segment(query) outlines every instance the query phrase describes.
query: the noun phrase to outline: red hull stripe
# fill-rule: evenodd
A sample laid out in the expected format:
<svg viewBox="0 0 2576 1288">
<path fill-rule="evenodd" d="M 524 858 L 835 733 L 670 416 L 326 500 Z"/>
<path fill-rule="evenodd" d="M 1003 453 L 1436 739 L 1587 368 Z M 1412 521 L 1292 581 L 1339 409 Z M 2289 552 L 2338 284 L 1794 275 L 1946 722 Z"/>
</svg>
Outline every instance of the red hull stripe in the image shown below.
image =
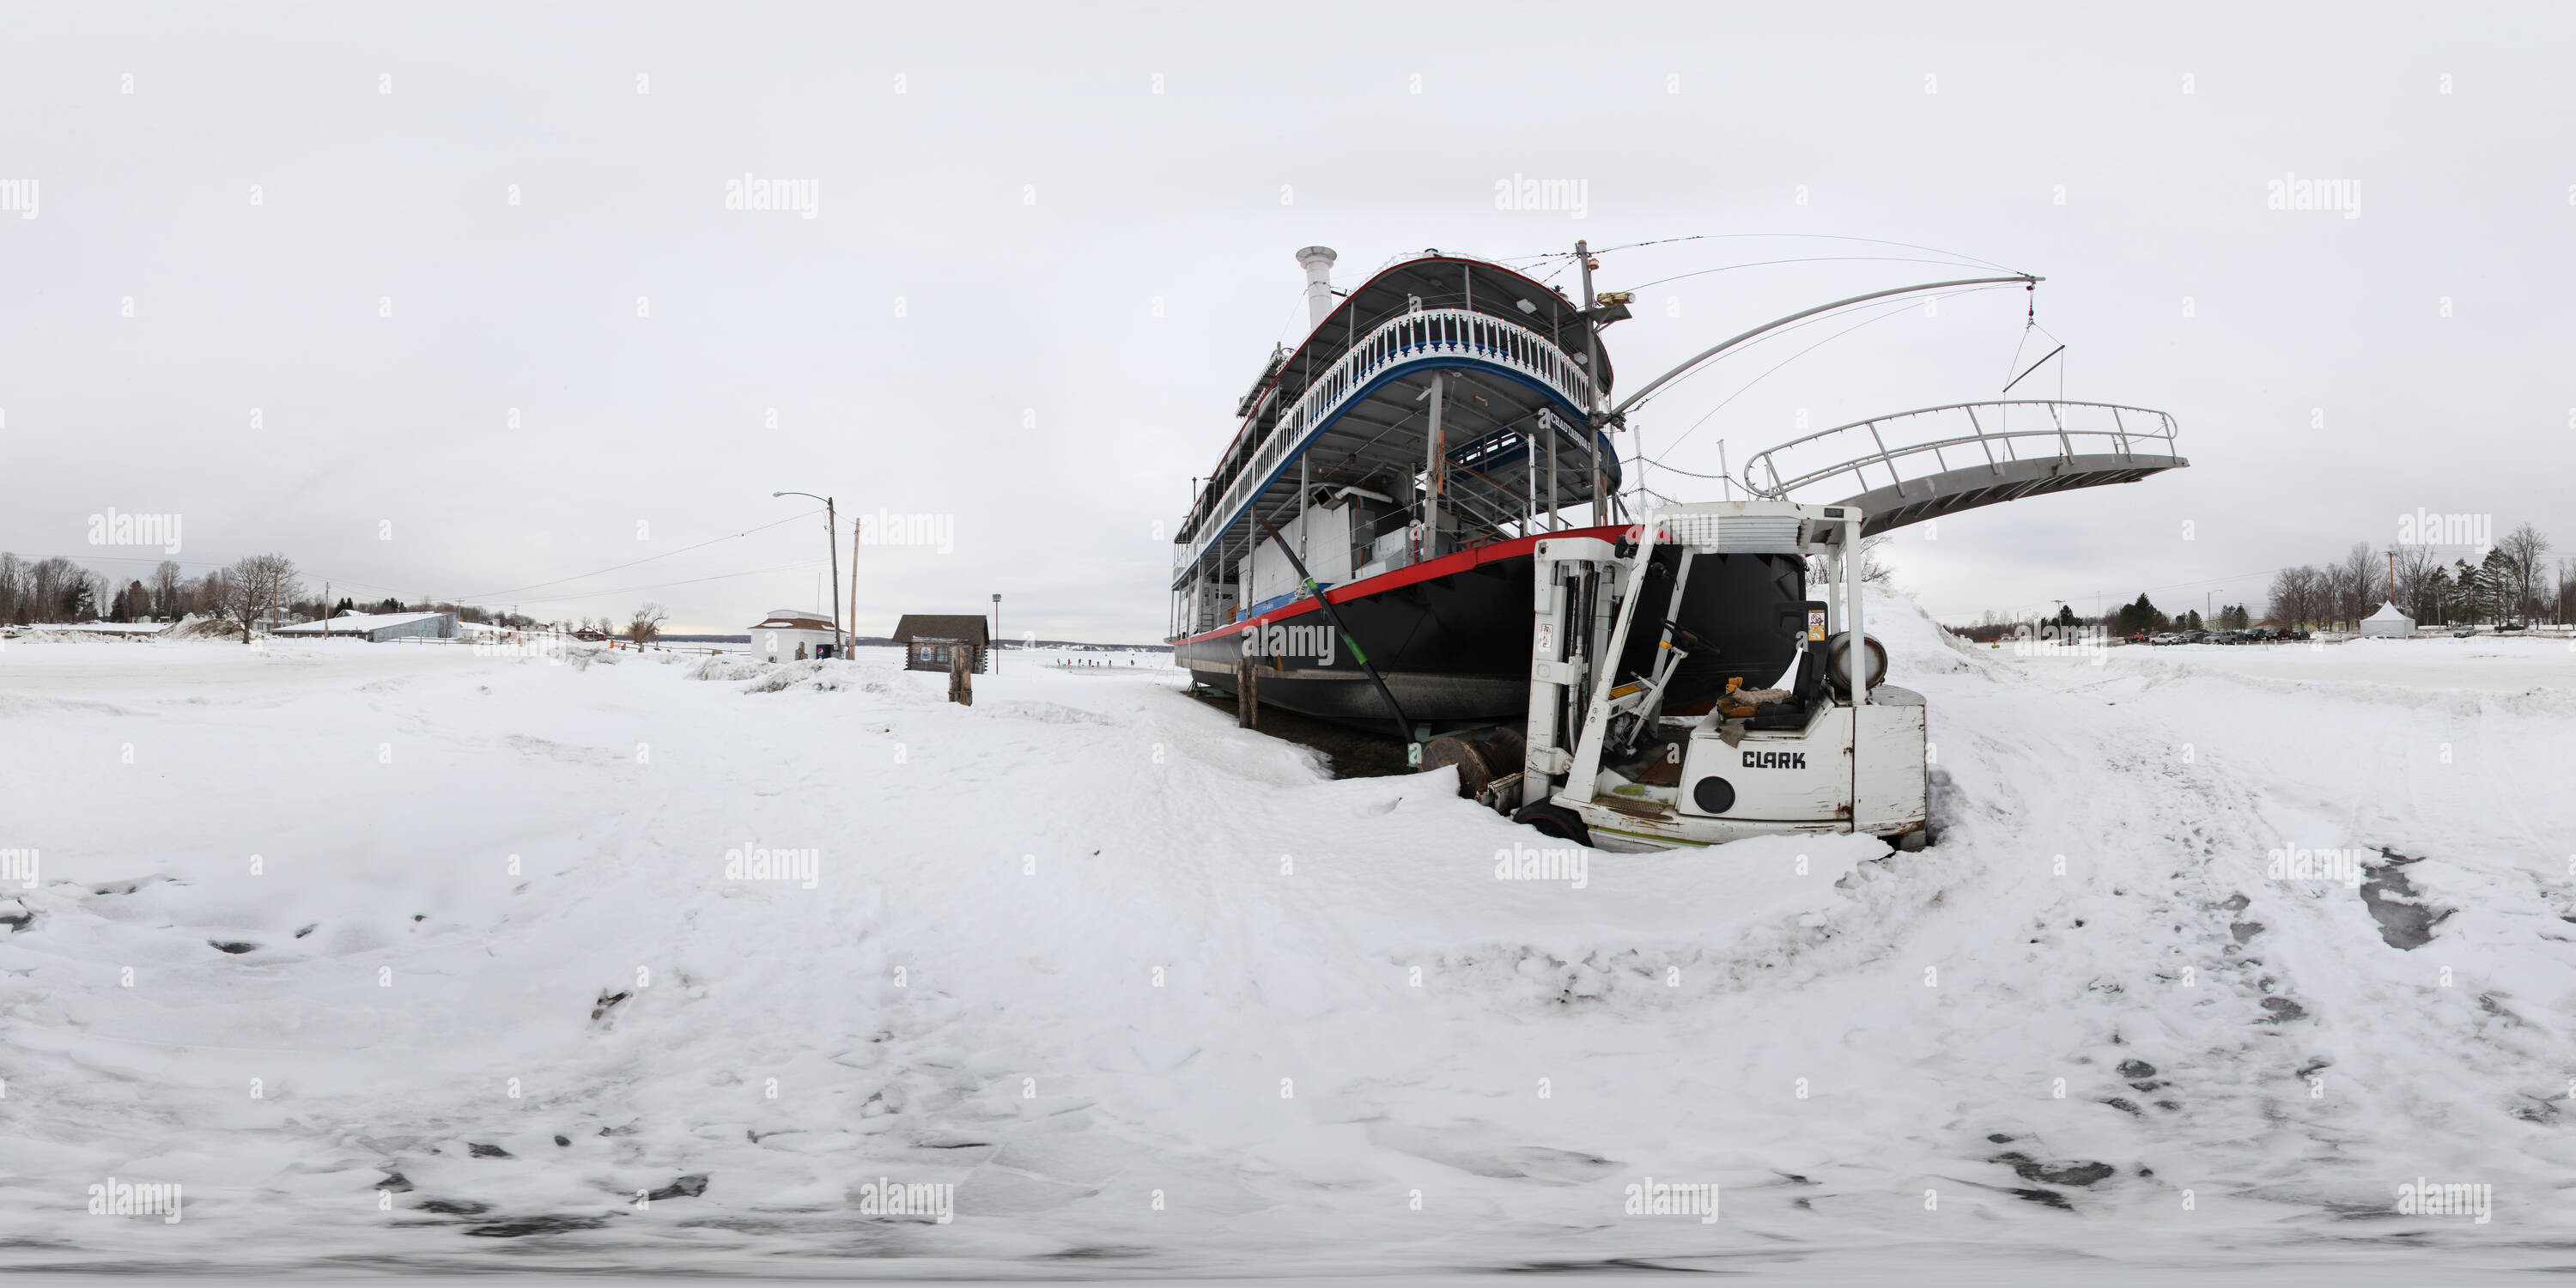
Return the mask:
<svg viewBox="0 0 2576 1288">
<path fill-rule="evenodd" d="M 1530 556 L 1539 540 L 1570 537 L 1593 537 L 1613 541 L 1634 525 L 1611 525 L 1535 534 L 1482 545 L 1392 571 L 1365 580 L 1328 588 L 1323 594 L 1334 604 L 1342 604 L 1378 593 L 1460 573 L 1485 563 Z M 1256 626 L 1279 622 L 1318 610 L 1311 595 L 1248 619 L 1173 642 L 1183 644 L 1223 638 Z"/>
</svg>

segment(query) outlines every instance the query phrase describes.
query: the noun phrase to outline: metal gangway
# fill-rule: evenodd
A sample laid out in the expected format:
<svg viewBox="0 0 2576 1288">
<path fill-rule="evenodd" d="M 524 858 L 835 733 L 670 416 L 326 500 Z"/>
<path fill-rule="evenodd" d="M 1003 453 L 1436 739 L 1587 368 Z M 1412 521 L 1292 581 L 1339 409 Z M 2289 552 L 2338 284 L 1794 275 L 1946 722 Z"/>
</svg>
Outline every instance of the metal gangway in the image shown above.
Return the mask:
<svg viewBox="0 0 2576 1288">
<path fill-rule="evenodd" d="M 1753 495 L 1773 500 L 1848 475 L 1854 491 L 1835 504 L 1859 507 L 1865 515 L 1864 536 L 1971 509 L 2081 488 L 2131 482 L 2190 463 L 2175 452 L 2175 420 L 2169 413 L 2124 405 L 2056 400 L 1999 400 L 1945 405 L 1887 414 L 1829 428 L 1774 446 L 1747 459 L 1742 482 Z M 1862 434 L 1867 450 L 1850 454 Z"/>
</svg>

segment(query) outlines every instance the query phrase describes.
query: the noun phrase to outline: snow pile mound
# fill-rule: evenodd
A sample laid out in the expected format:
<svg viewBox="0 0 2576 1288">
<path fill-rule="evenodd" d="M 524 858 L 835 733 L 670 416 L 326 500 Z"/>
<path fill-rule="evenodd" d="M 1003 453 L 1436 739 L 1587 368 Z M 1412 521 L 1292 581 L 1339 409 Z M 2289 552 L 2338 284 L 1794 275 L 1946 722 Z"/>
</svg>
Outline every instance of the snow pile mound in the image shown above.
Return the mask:
<svg viewBox="0 0 2576 1288">
<path fill-rule="evenodd" d="M 239 641 L 241 633 L 239 625 L 219 618 L 188 615 L 165 634 L 165 638 L 188 640 L 229 639 Z"/>
</svg>

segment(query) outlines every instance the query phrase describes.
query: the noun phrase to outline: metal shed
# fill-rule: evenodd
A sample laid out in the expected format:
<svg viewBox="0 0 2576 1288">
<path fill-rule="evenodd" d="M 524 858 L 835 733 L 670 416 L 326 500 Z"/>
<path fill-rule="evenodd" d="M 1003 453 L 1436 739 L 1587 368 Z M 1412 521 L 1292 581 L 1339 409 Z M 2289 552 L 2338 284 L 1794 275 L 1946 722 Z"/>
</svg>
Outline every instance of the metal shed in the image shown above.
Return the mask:
<svg viewBox="0 0 2576 1288">
<path fill-rule="evenodd" d="M 454 639 L 458 632 L 457 614 L 446 612 L 418 612 L 363 614 L 350 612 L 323 622 L 308 622 L 277 628 L 271 634 L 300 638 L 365 638 L 372 643 L 402 638 Z"/>
</svg>

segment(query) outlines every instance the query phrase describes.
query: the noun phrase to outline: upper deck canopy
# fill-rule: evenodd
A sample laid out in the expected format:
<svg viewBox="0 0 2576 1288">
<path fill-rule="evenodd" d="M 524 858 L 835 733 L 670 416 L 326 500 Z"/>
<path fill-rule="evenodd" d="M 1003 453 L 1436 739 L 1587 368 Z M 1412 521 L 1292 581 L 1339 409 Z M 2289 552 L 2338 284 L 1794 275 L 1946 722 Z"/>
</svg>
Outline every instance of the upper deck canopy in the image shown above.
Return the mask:
<svg viewBox="0 0 2576 1288">
<path fill-rule="evenodd" d="M 1351 348 L 1390 321 L 1418 310 L 1465 309 L 1504 320 L 1533 333 L 1568 356 L 1583 357 L 1586 324 L 1578 303 L 1520 273 L 1485 260 L 1433 250 L 1395 260 L 1349 291 L 1298 347 L 1277 352 L 1237 408 L 1243 419 L 1176 537 L 1186 545 L 1210 520 L 1230 521 L 1231 515 L 1211 515 L 1277 425 L 1281 413 L 1296 404 Z M 1613 371 L 1605 349 L 1598 374 L 1605 394 Z M 1381 417 L 1371 438 L 1383 442 L 1392 422 Z M 1396 393 L 1410 397 L 1419 391 L 1407 388 Z M 1452 433 L 1453 445 L 1470 440 Z"/>
</svg>

